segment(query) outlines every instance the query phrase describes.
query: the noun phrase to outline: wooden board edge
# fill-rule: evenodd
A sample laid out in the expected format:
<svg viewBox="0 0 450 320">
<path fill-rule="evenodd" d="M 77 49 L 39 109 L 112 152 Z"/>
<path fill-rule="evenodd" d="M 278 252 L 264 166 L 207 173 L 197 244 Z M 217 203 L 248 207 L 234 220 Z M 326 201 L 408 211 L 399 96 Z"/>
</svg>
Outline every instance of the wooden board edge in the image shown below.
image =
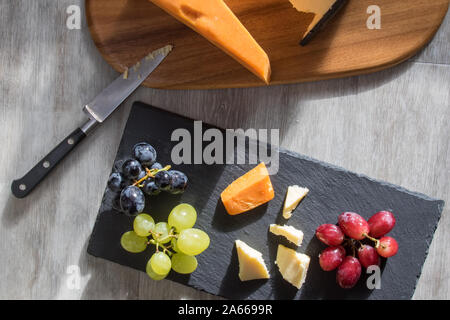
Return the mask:
<svg viewBox="0 0 450 320">
<path fill-rule="evenodd" d="M 143 82 L 142 86 L 153 89 L 172 90 L 206 90 L 223 89 L 252 88 L 302 83 L 344 78 L 360 75 L 365 75 L 374 73 L 394 67 L 410 59 L 428 44 L 429 44 L 436 34 L 443 22 L 449 8 L 450 0 L 448 0 L 446 5 L 442 8 L 441 15 L 434 28 L 430 28 L 430 31 L 417 46 L 394 59 L 388 62 L 377 64 L 367 68 L 350 70 L 346 72 L 337 72 L 318 77 L 311 77 L 298 80 L 275 81 L 271 82 L 267 85 L 262 82 L 242 83 L 238 83 L 230 85 L 209 85 L 201 84 L 197 85 L 193 84 L 187 85 L 179 84 L 158 86 L 160 85 L 153 85 L 147 81 Z M 89 0 L 85 0 L 85 14 L 88 28 L 94 43 L 104 60 L 115 70 L 120 73 L 124 73 L 124 67 L 118 64 L 107 56 L 99 44 L 99 38 L 92 27 L 92 19 L 87 9 Z"/>
</svg>

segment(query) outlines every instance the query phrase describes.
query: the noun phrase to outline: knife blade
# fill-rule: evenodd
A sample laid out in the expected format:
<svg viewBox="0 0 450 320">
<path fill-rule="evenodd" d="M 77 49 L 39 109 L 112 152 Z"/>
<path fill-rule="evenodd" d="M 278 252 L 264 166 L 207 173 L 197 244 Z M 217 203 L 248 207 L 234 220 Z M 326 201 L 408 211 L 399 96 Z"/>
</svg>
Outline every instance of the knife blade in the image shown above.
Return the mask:
<svg viewBox="0 0 450 320">
<path fill-rule="evenodd" d="M 18 198 L 23 198 L 30 194 L 35 188 L 82 140 L 100 124 L 104 122 L 124 101 L 128 96 L 132 94 L 161 63 L 173 49 L 172 45 L 168 45 L 150 53 L 132 67 L 128 69 L 119 77 L 115 80 L 90 102 L 83 107 L 83 110 L 89 117 L 88 121 L 74 131 L 68 136 L 46 156 L 33 167 L 25 176 L 20 179 L 14 180 L 11 185 L 11 190 L 14 196 Z"/>
</svg>

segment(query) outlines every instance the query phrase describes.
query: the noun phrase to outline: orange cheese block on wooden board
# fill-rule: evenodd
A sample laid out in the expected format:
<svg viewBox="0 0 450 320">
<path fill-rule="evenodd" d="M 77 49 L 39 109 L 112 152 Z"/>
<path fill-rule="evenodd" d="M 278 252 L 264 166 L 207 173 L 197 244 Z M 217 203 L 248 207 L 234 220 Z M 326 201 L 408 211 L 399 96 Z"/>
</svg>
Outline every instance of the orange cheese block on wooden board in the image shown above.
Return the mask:
<svg viewBox="0 0 450 320">
<path fill-rule="evenodd" d="M 273 199 L 274 197 L 274 192 L 268 171 L 264 163 L 260 163 L 259 165 L 234 181 L 222 192 L 221 199 L 229 215 L 236 215 L 248 211 L 261 205 Z"/>
<path fill-rule="evenodd" d="M 164 10 L 178 20 L 193 29 L 229 55 L 265 82 L 269 83 L 271 73 L 270 62 L 268 56 L 223 0 L 149 0 Z"/>
</svg>

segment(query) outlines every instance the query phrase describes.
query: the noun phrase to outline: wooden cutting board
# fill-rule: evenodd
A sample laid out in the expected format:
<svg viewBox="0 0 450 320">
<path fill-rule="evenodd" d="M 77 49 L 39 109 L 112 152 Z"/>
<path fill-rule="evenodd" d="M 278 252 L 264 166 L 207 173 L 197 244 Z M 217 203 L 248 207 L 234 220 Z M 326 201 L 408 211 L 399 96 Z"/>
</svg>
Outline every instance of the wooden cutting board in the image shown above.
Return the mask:
<svg viewBox="0 0 450 320">
<path fill-rule="evenodd" d="M 409 58 L 429 42 L 439 27 L 448 9 L 448 0 L 350 0 L 344 9 L 304 48 L 298 43 L 314 15 L 296 12 L 288 0 L 226 0 L 227 4 L 268 54 L 272 65 L 272 85 L 336 78 L 378 71 L 395 65 Z M 175 89 L 200 89 L 259 86 L 264 85 L 261 81 L 239 64 L 199 35 L 170 16 L 147 0 L 86 0 L 86 11 L 88 23 L 94 42 L 107 62 L 121 73 L 151 51 L 169 43 L 175 45 L 175 50 L 155 72 L 143 84 L 149 87 Z M 369 30 L 366 25 L 368 17 L 367 8 L 375 4 L 381 8 L 381 30 Z"/>
</svg>

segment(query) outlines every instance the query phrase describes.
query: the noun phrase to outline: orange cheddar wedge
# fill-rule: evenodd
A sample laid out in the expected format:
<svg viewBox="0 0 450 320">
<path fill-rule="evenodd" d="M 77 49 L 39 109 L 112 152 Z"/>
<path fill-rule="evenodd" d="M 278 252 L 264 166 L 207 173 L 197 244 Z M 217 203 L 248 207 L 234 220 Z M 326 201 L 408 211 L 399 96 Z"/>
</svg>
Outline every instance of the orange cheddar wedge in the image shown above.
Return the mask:
<svg viewBox="0 0 450 320">
<path fill-rule="evenodd" d="M 270 79 L 271 70 L 268 56 L 238 19 L 224 2 L 223 0 L 150 0 L 175 18 L 200 34 L 229 55 L 265 82 L 268 83 Z"/>
<path fill-rule="evenodd" d="M 229 215 L 236 215 L 248 211 L 261 205 L 273 199 L 274 197 L 274 192 L 268 171 L 264 163 L 260 163 L 259 165 L 234 181 L 222 192 L 221 197 L 223 203 Z"/>
</svg>

